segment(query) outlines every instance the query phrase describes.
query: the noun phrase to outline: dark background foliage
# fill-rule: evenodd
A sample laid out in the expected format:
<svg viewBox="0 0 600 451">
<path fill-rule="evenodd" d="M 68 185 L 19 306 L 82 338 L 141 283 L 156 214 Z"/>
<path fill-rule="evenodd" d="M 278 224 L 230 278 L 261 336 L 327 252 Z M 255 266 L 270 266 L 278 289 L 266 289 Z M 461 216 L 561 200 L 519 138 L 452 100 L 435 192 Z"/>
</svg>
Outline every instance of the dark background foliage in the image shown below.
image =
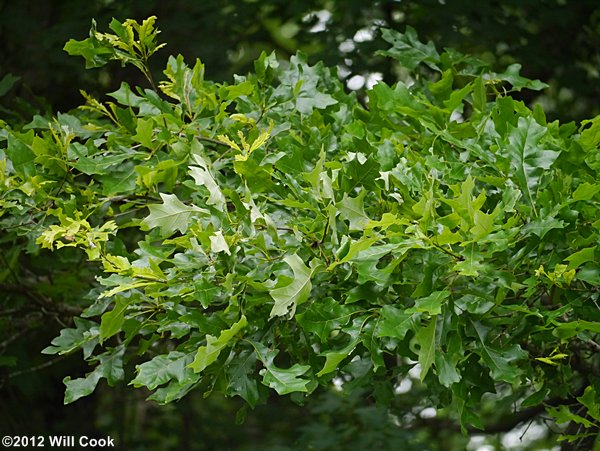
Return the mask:
<svg viewBox="0 0 600 451">
<path fill-rule="evenodd" d="M 78 88 L 97 93 L 115 90 L 122 79 L 143 85 L 137 74 L 113 65 L 92 72 L 83 70 L 80 59 L 69 57 L 62 49 L 68 38 L 84 39 L 93 17 L 104 30 L 111 17 L 140 19 L 157 14 L 162 41 L 169 44 L 153 61 L 157 71 L 164 67 L 167 55 L 181 53 L 190 61 L 199 56 L 206 65 L 208 80 L 231 80 L 234 73 L 245 73 L 262 50 L 274 50 L 284 59 L 302 49 L 312 62 L 322 59 L 328 66 L 339 66 L 345 78 L 377 72 L 391 84 L 397 75 L 389 60 L 373 56 L 374 50 L 383 48 L 377 29 L 387 27 L 402 30 L 408 25 L 415 27 L 421 39 L 479 56 L 500 69 L 516 62 L 523 64 L 523 75 L 551 84 L 541 97 L 523 99 L 542 102 L 550 118 L 577 120 L 600 113 L 600 4 L 594 0 L 419 1 L 306 0 L 298 3 L 287 0 L 182 1 L 129 1 L 94 0 L 0 1 L 0 78 L 10 73 L 21 79 L 0 102 L 0 116 L 29 120 L 37 110 L 49 112 L 66 111 L 82 102 Z M 66 408 L 62 406 L 64 375 L 86 372 L 78 355 L 54 361 L 39 353 L 87 302 L 84 298 L 90 279 L 70 277 L 70 267 L 85 264 L 77 252 L 64 268 L 53 267 L 50 274 L 44 252 L 34 261 L 25 258 L 18 244 L 1 255 L 0 272 L 9 271 L 12 259 L 22 260 L 18 274 L 12 274 L 0 288 L 0 353 L 11 354 L 0 365 L 0 432 L 12 434 L 95 435 L 112 434 L 127 449 L 279 449 L 296 442 L 301 450 L 319 443 L 317 449 L 362 449 L 360 443 L 379 449 L 409 449 L 411 441 L 429 444 L 429 449 L 462 449 L 465 440 L 450 430 L 423 431 L 417 436 L 388 426 L 389 418 L 361 396 L 341 399 L 334 394 L 323 394 L 303 410 L 284 399 L 273 399 L 269 405 L 258 407 L 242 426 L 231 426 L 242 404 L 214 397 L 203 399 L 201 390 L 175 405 L 160 408 L 144 401 L 143 393 L 122 387 L 111 389 L 102 386 L 95 394 Z"/>
</svg>

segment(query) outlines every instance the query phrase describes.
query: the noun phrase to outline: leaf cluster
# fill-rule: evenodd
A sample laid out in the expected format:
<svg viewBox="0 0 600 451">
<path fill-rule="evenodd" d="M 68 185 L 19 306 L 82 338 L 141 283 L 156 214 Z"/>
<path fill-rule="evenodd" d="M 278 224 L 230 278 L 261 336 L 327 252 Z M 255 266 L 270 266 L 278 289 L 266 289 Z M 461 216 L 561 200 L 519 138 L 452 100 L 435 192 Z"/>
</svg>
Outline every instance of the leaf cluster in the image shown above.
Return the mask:
<svg viewBox="0 0 600 451">
<path fill-rule="evenodd" d="M 226 85 L 206 81 L 200 60 L 190 68 L 181 56 L 170 57 L 158 89 L 132 88 L 124 82 L 104 103 L 89 96 L 80 110 L 52 118 L 37 117 L 21 130 L 2 124 L 0 158 L 0 225 L 14 237 L 26 237 L 30 253 L 76 246 L 97 270 L 97 284 L 90 288 L 93 304 L 43 352 L 58 355 L 80 349 L 94 369 L 83 378 L 65 378 L 67 403 L 91 393 L 100 379 L 147 388 L 156 403 L 170 403 L 194 390 L 242 397 L 251 408 L 266 400 L 272 391 L 299 401 L 334 382 L 349 391 L 359 389 L 394 411 L 403 412 L 395 390 L 408 380 L 422 396 L 418 408 L 435 407 L 440 418 L 458 422 L 462 430 L 491 429 L 511 410 L 490 409 L 490 404 L 530 408 L 547 404 L 549 414 L 559 422 L 572 421 L 586 429 L 566 436 L 573 441 L 597 433 L 598 357 L 600 327 L 598 250 L 600 223 L 598 219 L 600 119 L 594 118 L 579 125 L 547 121 L 539 105 L 531 109 L 509 95 L 517 90 L 543 88 L 545 84 L 520 76 L 518 64 L 496 74 L 484 62 L 449 49 L 441 53 L 430 43 L 421 43 L 411 28 L 404 33 L 385 31 L 391 49 L 381 52 L 410 69 L 410 80 L 377 84 L 367 91 L 366 107 L 344 89 L 335 72 L 321 63 L 311 66 L 300 53 L 284 65 L 264 52 L 254 65 L 255 71 Z M 112 21 L 113 36 L 92 31 L 89 39 L 67 43 L 69 53 L 82 55 L 93 68 L 114 58 L 147 71 L 147 58 L 159 47 L 151 18 L 141 23 Z"/>
</svg>

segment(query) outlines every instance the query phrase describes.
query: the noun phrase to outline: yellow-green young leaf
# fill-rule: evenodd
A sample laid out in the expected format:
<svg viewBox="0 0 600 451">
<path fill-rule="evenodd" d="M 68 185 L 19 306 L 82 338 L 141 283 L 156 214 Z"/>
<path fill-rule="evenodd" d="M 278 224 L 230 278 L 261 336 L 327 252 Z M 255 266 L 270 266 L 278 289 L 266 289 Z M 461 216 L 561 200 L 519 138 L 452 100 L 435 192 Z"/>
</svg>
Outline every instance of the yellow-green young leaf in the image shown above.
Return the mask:
<svg viewBox="0 0 600 451">
<path fill-rule="evenodd" d="M 198 214 L 209 214 L 207 210 L 191 205 L 186 205 L 179 200 L 176 195 L 160 193 L 164 204 L 156 204 L 148 205 L 150 213 L 141 223 L 145 228 L 150 229 L 157 227 L 161 230 L 162 234 L 167 236 L 177 231 L 185 234 L 192 217 Z"/>
<path fill-rule="evenodd" d="M 285 256 L 284 260 L 292 269 L 294 277 L 291 283 L 283 287 L 274 289 L 269 292 L 275 303 L 270 314 L 270 318 L 277 316 L 283 316 L 289 314 L 293 317 L 297 305 L 304 303 L 308 298 L 312 288 L 311 279 L 312 271 L 303 262 L 297 254 Z"/>
<path fill-rule="evenodd" d="M 245 316 L 242 316 L 240 320 L 232 325 L 229 329 L 226 329 L 221 332 L 218 338 L 210 335 L 206 335 L 207 344 L 198 348 L 196 355 L 193 361 L 189 366 L 193 371 L 197 373 L 202 371 L 216 360 L 223 348 L 229 345 L 232 339 L 248 324 Z"/>
<path fill-rule="evenodd" d="M 420 347 L 419 351 L 418 360 L 420 367 L 420 380 L 423 381 L 435 360 L 436 345 L 435 341 L 437 316 L 433 316 L 428 325 L 421 328 L 416 334 L 415 338 Z"/>
</svg>

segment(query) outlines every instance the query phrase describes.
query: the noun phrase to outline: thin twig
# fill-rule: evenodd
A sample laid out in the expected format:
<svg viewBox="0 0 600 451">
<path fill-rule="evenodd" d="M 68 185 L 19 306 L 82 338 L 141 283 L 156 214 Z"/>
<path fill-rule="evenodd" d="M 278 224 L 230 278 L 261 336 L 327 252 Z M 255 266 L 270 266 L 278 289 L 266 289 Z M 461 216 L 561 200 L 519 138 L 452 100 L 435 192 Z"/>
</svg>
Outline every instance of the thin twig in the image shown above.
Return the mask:
<svg viewBox="0 0 600 451">
<path fill-rule="evenodd" d="M 8 374 L 7 378 L 12 378 L 20 375 L 29 373 L 41 370 L 51 366 L 60 361 L 64 359 L 69 355 L 65 354 L 58 357 L 54 359 L 39 365 L 32 367 L 16 371 Z"/>
</svg>

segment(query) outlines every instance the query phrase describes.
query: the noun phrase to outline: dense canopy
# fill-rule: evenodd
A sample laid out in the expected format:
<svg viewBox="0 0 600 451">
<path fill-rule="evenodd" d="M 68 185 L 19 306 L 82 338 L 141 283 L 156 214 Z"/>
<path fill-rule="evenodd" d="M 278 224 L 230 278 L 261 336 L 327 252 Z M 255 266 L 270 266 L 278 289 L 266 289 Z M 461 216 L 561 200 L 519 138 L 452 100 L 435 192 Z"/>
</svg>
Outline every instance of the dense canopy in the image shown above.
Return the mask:
<svg viewBox="0 0 600 451">
<path fill-rule="evenodd" d="M 358 91 L 350 91 L 336 68 L 312 62 L 300 51 L 283 60 L 263 51 L 246 75 L 236 75 L 231 82 L 208 81 L 204 64 L 172 53 L 159 77 L 149 62 L 170 48 L 161 46 L 154 18 L 94 24 L 88 38 L 68 40 L 65 52 L 83 57 L 87 68 L 103 68 L 115 61 L 142 74 L 103 96 L 81 90 L 85 103 L 67 113 L 37 114 L 28 122 L 8 114 L 0 132 L 1 317 L 6 335 L 0 359 L 9 381 L 29 369 L 9 369 L 25 351 L 8 345 L 18 339 L 20 325 L 56 320 L 63 330 L 49 338 L 42 353 L 78 363 L 63 374 L 64 403 L 75 406 L 96 390 L 130 396 L 140 401 L 120 418 L 112 418 L 117 397 L 98 402 L 98 427 L 113 432 L 121 443 L 175 449 L 253 448 L 233 437 L 223 438 L 235 417 L 246 422 L 249 444 L 264 433 L 262 449 L 400 449 L 458 449 L 511 441 L 510 430 L 533 431 L 522 445 L 536 450 L 562 442 L 564 449 L 592 449 L 600 427 L 598 362 L 600 324 L 598 251 L 599 232 L 600 117 L 566 123 L 548 120 L 542 106 L 523 103 L 549 85 L 522 76 L 520 63 L 499 69 L 486 60 L 421 41 L 413 28 L 380 30 L 384 44 L 372 57 L 385 58 L 390 74 Z M 140 428 L 171 414 L 173 436 L 155 429 L 145 435 L 120 428 L 128 422 Z M 184 415 L 205 419 L 213 444 L 195 439 Z M 301 434 L 277 417 L 297 418 L 296 409 L 310 410 L 315 419 L 301 419 Z M 137 409 L 147 409 L 145 399 L 167 406 L 148 421 Z M 54 361 L 37 355 L 33 370 Z M 18 421 L 9 422 L 15 433 L 29 434 Z M 200 412 L 207 401 L 221 417 Z"/>
</svg>

